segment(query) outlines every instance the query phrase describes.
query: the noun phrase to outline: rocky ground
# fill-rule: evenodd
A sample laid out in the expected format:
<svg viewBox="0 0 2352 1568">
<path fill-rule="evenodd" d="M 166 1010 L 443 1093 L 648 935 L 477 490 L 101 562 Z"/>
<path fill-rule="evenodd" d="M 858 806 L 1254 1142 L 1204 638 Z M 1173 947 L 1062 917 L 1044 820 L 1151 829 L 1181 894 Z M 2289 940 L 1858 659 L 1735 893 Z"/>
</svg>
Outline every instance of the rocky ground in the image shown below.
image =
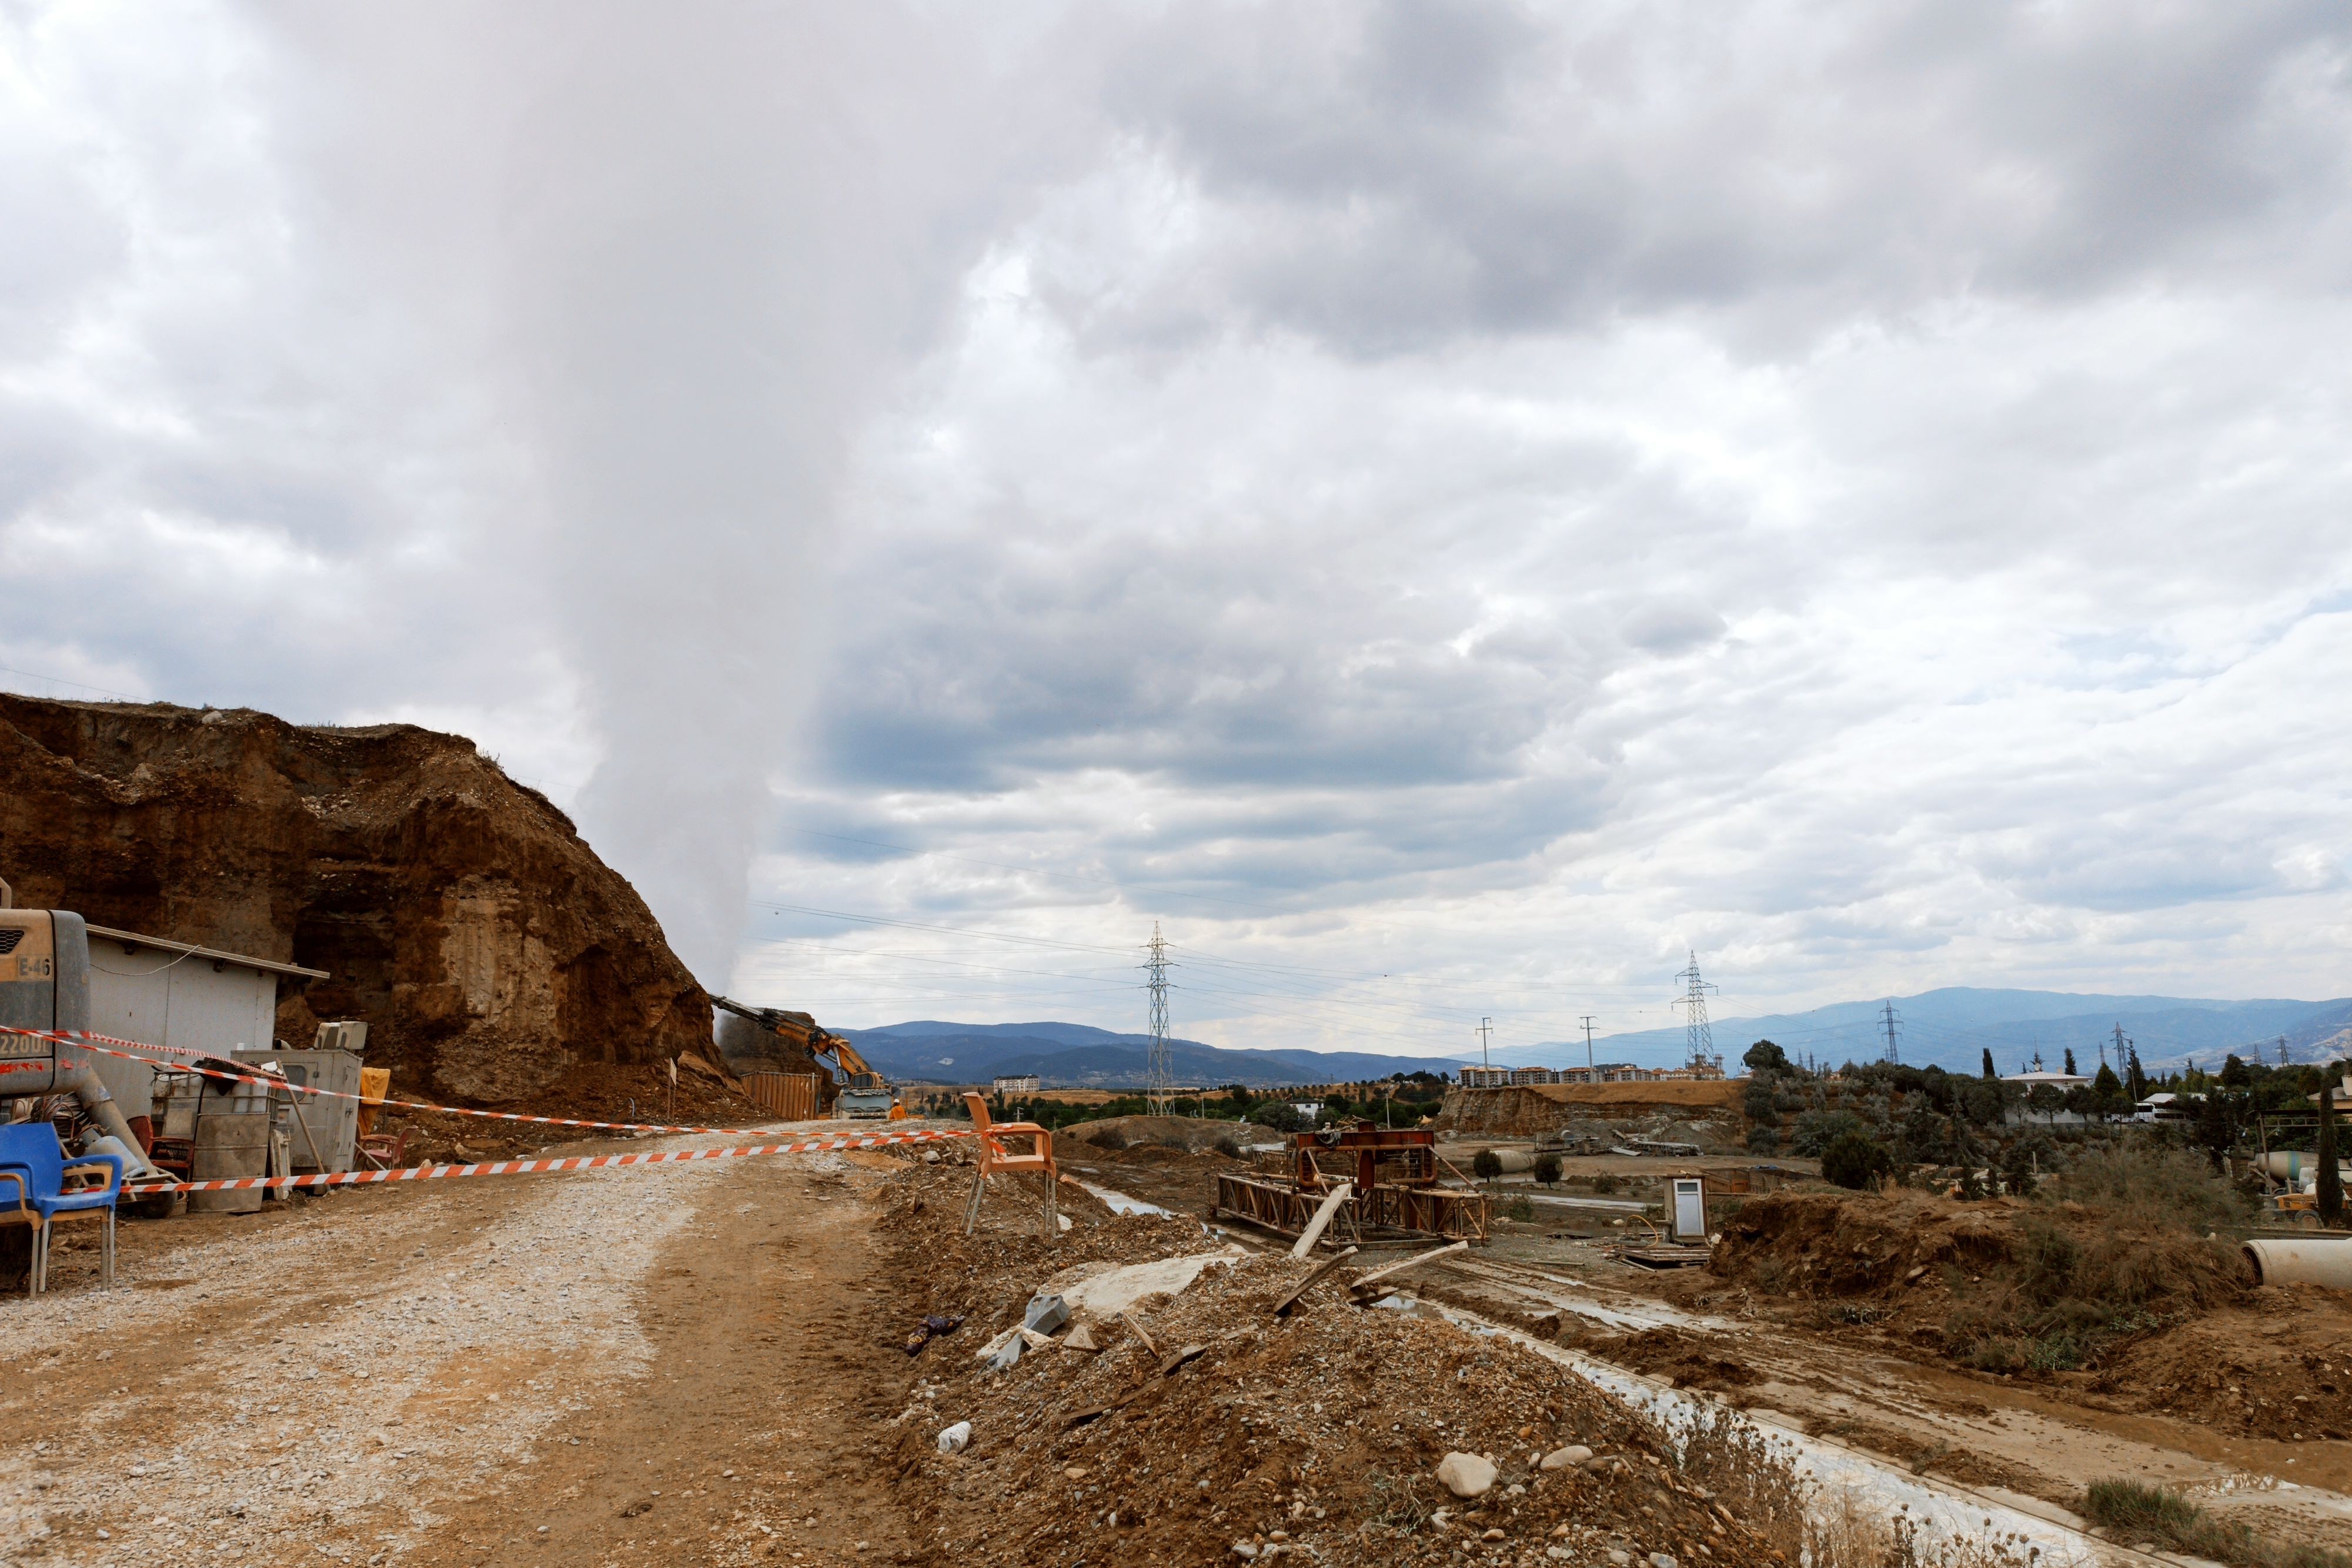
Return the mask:
<svg viewBox="0 0 2352 1568">
<path fill-rule="evenodd" d="M 119 1289 L 100 1291 L 87 1243 L 60 1253 L 53 1294 L 1 1300 L 0 1560 L 14 1563 L 504 1563 L 1239 1561 L 1299 1553 L 1325 1563 L 1434 1558 L 1517 1563 L 1776 1562 L 1758 1511 L 1666 1456 L 1654 1431 L 1607 1396 L 1532 1357 L 1441 1323 L 1344 1305 L 1328 1282 L 1283 1320 L 1267 1308 L 1307 1267 L 1256 1256 L 1097 1326 L 1102 1351 L 1044 1350 L 998 1375 L 972 1356 L 1043 1282 L 1208 1246 L 1196 1220 L 1113 1213 L 1066 1186 L 1066 1231 L 1044 1239 L 1034 1190 L 993 1186 L 976 1239 L 960 1233 L 966 1170 L 871 1152 L 348 1189 L 240 1216 L 125 1223 Z M 1433 1474 L 1454 1451 L 1494 1465 L 1486 1490 L 1457 1498 Z M 968 1321 L 913 1357 L 903 1342 L 926 1312 Z M 936 1432 L 968 1418 L 975 1437 L 962 1454 L 941 1454 Z M 1544 1472 L 1539 1457 L 1576 1444 L 1591 1464 Z"/>
<path fill-rule="evenodd" d="M 992 1186 L 975 1238 L 961 1235 L 964 1166 L 861 1151 L 352 1190 L 234 1216 L 126 1223 L 120 1289 L 100 1293 L 87 1242 L 61 1254 L 54 1295 L 0 1298 L 0 1563 L 21 1563 L 618 1564 L 970 1561 L 985 1564 L 1416 1561 L 1640 1568 L 1659 1553 L 1681 1567 L 1854 1561 L 1825 1551 L 1785 1462 L 1731 1427 L 1678 1450 L 1637 1409 L 1525 1344 L 1431 1314 L 1349 1306 L 1334 1274 L 1281 1319 L 1270 1309 L 1307 1270 L 1268 1248 L 1228 1257 L 1188 1290 L 1079 1317 L 1097 1348 L 1037 1347 L 1001 1372 L 974 1357 L 1044 1290 L 1078 1294 L 1119 1266 L 1223 1249 L 1191 1216 L 1124 1216 L 1065 1186 L 1066 1228 L 1045 1238 L 1034 1186 Z M 2187 1483 L 2290 1539 L 2332 1540 L 2342 1528 L 2332 1443 L 2289 1448 L 2054 1406 L 2042 1393 L 1923 1367 L 1727 1296 L 1723 1280 L 1628 1290 L 1601 1248 L 1507 1226 L 1490 1248 L 1428 1268 L 1413 1292 L 1547 1333 L 1605 1361 L 1718 1393 L 1957 1482 L 2048 1498 L 2083 1467 Z M 1223 1156 L 1122 1150 L 1095 1170 L 1107 1188 L 1157 1171 L 1172 1199 Z M 1452 1455 L 1492 1468 L 1489 1485 L 1459 1496 L 1438 1477 Z M 964 1321 L 910 1356 L 906 1338 L 926 1315 Z M 937 1435 L 965 1420 L 970 1445 L 946 1454 Z"/>
</svg>

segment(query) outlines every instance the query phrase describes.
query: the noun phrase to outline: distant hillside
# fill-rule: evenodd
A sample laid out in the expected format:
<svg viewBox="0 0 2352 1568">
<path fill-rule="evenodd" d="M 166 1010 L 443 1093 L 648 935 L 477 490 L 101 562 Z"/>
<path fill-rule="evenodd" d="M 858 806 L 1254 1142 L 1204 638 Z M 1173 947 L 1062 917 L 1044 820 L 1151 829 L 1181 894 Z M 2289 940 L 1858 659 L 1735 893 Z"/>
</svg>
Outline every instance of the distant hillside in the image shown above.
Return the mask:
<svg viewBox="0 0 2352 1568">
<path fill-rule="evenodd" d="M 2352 999 L 2229 1001 L 1949 987 L 1895 999 L 1902 1061 L 1974 1073 L 1987 1047 L 2003 1074 L 2018 1071 L 2038 1050 L 2053 1069 L 2070 1046 L 2084 1068 L 2095 1068 L 2118 1023 L 2150 1069 L 2192 1061 L 2213 1066 L 2229 1051 L 2276 1061 L 2281 1036 L 2293 1061 L 2352 1054 Z M 1134 1088 L 1147 1074 L 1147 1037 L 1055 1021 L 981 1025 L 922 1019 L 849 1035 L 883 1071 L 901 1081 L 981 1082 L 998 1075 L 1036 1073 L 1048 1087 Z M 1253 1087 L 1372 1079 L 1413 1070 L 1456 1072 L 1465 1055 L 1427 1058 L 1368 1053 L 1226 1050 L 1191 1040 L 1173 1041 L 1173 1069 L 1179 1082 L 1208 1086 L 1239 1082 Z M 1712 1034 L 1728 1071 L 1738 1073 L 1739 1053 L 1757 1040 L 1769 1037 L 1792 1054 L 1832 1063 L 1876 1059 L 1884 1051 L 1882 999 L 1837 1003 L 1797 1014 L 1717 1019 Z M 1662 1066 L 1684 1060 L 1685 1031 L 1672 1028 L 1598 1038 L 1597 1059 Z M 1580 1065 L 1587 1051 L 1581 1040 L 1494 1051 L 1496 1064 Z"/>
<path fill-rule="evenodd" d="M 1149 1037 L 1054 1022 L 987 1025 L 919 1021 L 875 1030 L 845 1031 L 877 1068 L 900 1082 L 976 1082 L 1004 1075 L 1036 1073 L 1047 1087 L 1126 1088 L 1142 1084 L 1148 1071 Z M 1172 1040 L 1171 1069 L 1180 1084 L 1219 1086 L 1237 1082 L 1255 1089 L 1294 1083 L 1366 1080 L 1418 1070 L 1450 1070 L 1454 1064 L 1421 1059 L 1352 1052 L 1225 1050 L 1190 1040 Z"/>
<path fill-rule="evenodd" d="M 2336 1037 L 2352 1024 L 2352 998 L 2323 1001 L 2269 999 L 2238 1001 L 1951 988 L 1894 998 L 1902 1061 L 1974 1072 L 1990 1047 L 2000 1072 L 2013 1073 L 2038 1051 L 2053 1069 L 2072 1047 L 2079 1064 L 2095 1067 L 2118 1025 L 2149 1068 L 2190 1061 L 2215 1065 L 2231 1051 L 2276 1062 L 2282 1036 L 2291 1061 L 2306 1061 L 2347 1050 Z M 1834 1004 L 1798 1014 L 1719 1019 L 1712 1027 L 1716 1047 L 1733 1071 L 1740 1052 L 1759 1039 L 1769 1038 L 1795 1057 L 1809 1055 L 1828 1062 L 1876 1060 L 1885 1049 L 1881 999 Z M 1682 1059 L 1686 1031 L 1675 1027 L 1600 1038 L 1595 1048 L 1601 1058 L 1654 1063 Z M 1576 1040 L 1496 1052 L 1498 1061 L 1563 1066 L 1585 1061 L 1585 1042 Z"/>
</svg>

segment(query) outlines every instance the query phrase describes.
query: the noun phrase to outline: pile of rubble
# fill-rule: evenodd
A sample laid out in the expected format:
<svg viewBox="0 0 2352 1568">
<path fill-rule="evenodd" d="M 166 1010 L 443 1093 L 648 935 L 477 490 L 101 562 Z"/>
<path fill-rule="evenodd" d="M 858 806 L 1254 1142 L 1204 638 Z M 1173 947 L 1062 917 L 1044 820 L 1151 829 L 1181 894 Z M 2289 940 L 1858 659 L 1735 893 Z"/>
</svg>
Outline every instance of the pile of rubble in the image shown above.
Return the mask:
<svg viewBox="0 0 2352 1568">
<path fill-rule="evenodd" d="M 1113 1215 L 1088 1198 L 1065 1203 L 1070 1228 L 1052 1242 L 1039 1234 L 1035 1191 L 993 1183 L 976 1237 L 961 1234 L 967 1172 L 914 1164 L 890 1182 L 882 1229 L 909 1320 L 963 1323 L 919 1350 L 915 1385 L 883 1454 L 940 1549 L 986 1563 L 1304 1559 L 1323 1563 L 1439 1561 L 1583 1564 L 1789 1563 L 1803 1543 L 1795 1486 L 1759 1445 L 1717 1441 L 1711 1465 L 1624 1403 L 1513 1339 L 1408 1309 L 1350 1305 L 1344 1267 L 1328 1271 L 1281 1316 L 1276 1310 L 1315 1270 L 1314 1263 L 1221 1244 L 1190 1218 Z"/>
</svg>

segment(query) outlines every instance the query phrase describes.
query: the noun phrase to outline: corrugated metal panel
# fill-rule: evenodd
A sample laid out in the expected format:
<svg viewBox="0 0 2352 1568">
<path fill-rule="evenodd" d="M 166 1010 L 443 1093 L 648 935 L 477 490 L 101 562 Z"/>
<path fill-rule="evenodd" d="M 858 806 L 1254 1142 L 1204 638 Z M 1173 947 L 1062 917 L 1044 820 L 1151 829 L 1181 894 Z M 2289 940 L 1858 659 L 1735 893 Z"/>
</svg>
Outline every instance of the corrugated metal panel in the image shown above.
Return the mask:
<svg viewBox="0 0 2352 1568">
<path fill-rule="evenodd" d="M 818 1074 L 751 1073 L 743 1079 L 747 1094 L 764 1111 L 782 1121 L 815 1120 L 820 1113 L 820 1078 Z"/>
</svg>

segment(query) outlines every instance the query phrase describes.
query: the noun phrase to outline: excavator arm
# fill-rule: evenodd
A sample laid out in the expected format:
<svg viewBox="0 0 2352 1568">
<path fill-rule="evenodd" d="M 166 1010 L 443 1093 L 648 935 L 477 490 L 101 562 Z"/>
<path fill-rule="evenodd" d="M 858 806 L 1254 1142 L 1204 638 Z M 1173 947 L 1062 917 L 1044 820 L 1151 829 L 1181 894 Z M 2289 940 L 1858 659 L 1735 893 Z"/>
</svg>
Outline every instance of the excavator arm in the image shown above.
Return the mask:
<svg viewBox="0 0 2352 1568">
<path fill-rule="evenodd" d="M 856 1097 L 854 1114 L 899 1118 L 905 1115 L 893 1086 L 866 1061 L 848 1040 L 820 1028 L 809 1015 L 790 1013 L 781 1009 L 751 1008 L 721 996 L 711 997 L 713 1007 L 744 1019 L 807 1051 L 830 1077 L 837 1090 Z"/>
</svg>

